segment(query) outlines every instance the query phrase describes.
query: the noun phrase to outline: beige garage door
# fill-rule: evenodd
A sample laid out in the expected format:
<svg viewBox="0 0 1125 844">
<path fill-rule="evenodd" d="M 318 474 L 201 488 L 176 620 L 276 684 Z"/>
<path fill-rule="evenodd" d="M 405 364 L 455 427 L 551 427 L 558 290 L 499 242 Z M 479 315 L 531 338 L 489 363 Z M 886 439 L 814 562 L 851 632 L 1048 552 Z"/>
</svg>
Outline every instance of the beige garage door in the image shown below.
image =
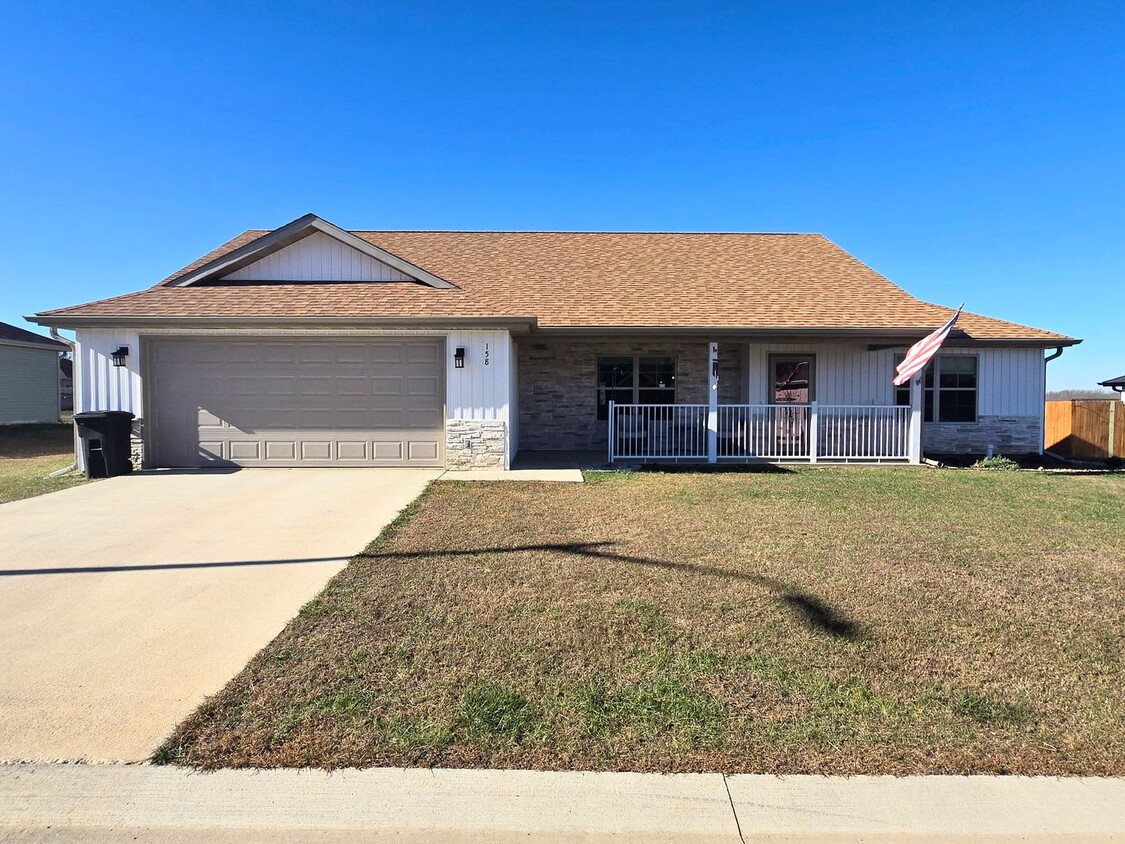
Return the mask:
<svg viewBox="0 0 1125 844">
<path fill-rule="evenodd" d="M 244 466 L 444 466 L 444 345 L 442 340 L 401 341 L 363 340 L 279 340 L 227 341 L 170 339 L 150 341 L 148 348 L 149 441 L 156 465 L 163 467 Z"/>
</svg>

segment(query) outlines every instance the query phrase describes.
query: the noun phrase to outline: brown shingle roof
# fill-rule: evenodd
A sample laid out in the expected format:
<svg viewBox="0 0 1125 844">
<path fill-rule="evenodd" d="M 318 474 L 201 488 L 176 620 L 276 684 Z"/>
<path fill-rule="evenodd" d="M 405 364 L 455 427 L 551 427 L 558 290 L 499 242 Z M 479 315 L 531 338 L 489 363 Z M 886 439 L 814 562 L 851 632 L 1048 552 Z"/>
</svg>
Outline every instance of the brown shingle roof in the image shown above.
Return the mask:
<svg viewBox="0 0 1125 844">
<path fill-rule="evenodd" d="M 249 230 L 149 290 L 44 313 L 40 316 L 161 317 L 537 317 L 539 328 L 624 327 L 841 330 L 845 329 L 926 330 L 943 324 L 951 309 L 919 301 L 823 237 L 815 234 L 789 234 L 356 231 L 357 236 L 456 285 L 456 289 L 437 289 L 419 284 L 397 282 L 224 284 L 211 282 L 181 287 L 167 286 L 179 277 L 267 233 Z M 957 326 L 972 339 L 1053 343 L 1072 341 L 1063 335 L 965 312 Z"/>
</svg>

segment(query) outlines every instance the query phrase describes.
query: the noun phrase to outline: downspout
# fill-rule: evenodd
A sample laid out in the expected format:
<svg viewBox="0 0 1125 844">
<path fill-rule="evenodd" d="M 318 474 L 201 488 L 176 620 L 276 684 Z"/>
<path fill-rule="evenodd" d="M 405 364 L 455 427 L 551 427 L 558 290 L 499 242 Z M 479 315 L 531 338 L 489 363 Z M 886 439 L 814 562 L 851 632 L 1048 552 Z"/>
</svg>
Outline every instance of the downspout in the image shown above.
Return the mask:
<svg viewBox="0 0 1125 844">
<path fill-rule="evenodd" d="M 1045 419 L 1046 409 L 1044 401 L 1043 410 L 1043 415 L 1041 419 L 1040 442 L 1040 454 L 1049 453 L 1046 448 L 1045 437 L 1046 420 Z M 1060 346 L 1044 358 L 1044 390 L 1046 387 L 1046 366 L 1049 362 L 1058 358 L 1064 353 L 1064 347 Z M 1057 456 L 1053 454 L 1050 456 Z"/>
<path fill-rule="evenodd" d="M 77 375 L 77 361 L 76 357 L 77 353 L 75 343 L 59 334 L 56 327 L 52 326 L 49 329 L 50 336 L 57 341 L 62 343 L 69 347 L 72 355 L 73 374 Z M 57 477 L 71 472 L 77 470 L 78 466 L 78 454 L 77 456 L 78 444 L 77 435 L 75 435 L 74 442 L 74 451 L 75 449 L 74 461 L 68 466 L 50 473 L 48 477 Z"/>
</svg>

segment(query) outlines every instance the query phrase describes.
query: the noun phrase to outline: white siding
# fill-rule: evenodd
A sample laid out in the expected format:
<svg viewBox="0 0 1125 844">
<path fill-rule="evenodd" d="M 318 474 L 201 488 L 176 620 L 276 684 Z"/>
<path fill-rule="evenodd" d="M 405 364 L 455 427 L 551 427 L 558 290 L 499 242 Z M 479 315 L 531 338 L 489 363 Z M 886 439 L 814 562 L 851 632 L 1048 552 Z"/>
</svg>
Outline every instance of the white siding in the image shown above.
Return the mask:
<svg viewBox="0 0 1125 844">
<path fill-rule="evenodd" d="M 59 417 L 59 350 L 46 348 L 0 344 L 0 423 L 56 422 Z"/>
<path fill-rule="evenodd" d="M 816 397 L 821 404 L 889 405 L 894 403 L 894 388 L 892 384 L 896 356 L 905 353 L 906 347 L 868 352 L 866 344 L 759 344 L 749 346 L 747 374 L 750 403 L 766 403 L 768 399 L 768 359 L 774 354 L 811 353 L 816 355 Z M 1045 374 L 1044 356 L 1041 349 L 1007 348 L 966 348 L 944 347 L 939 354 L 967 354 L 978 356 L 978 411 L 981 416 L 1041 416 L 1044 410 Z"/>
<path fill-rule="evenodd" d="M 1043 349 L 1003 348 L 978 349 L 960 348 L 943 348 L 940 354 L 972 354 L 978 356 L 978 411 L 980 416 L 1042 416 L 1045 408 L 1045 366 Z"/>
<path fill-rule="evenodd" d="M 452 331 L 447 334 L 448 375 L 447 380 L 447 416 L 451 419 L 508 421 L 510 376 L 513 347 L 508 331 Z M 466 348 L 466 363 L 463 369 L 453 369 L 453 353 L 458 346 Z"/>
<path fill-rule="evenodd" d="M 98 410 L 120 410 L 132 412 L 136 417 L 143 417 L 143 393 L 140 373 L 141 353 L 139 338 L 136 332 L 98 329 L 76 331 L 76 347 L 73 367 L 75 384 L 74 388 L 75 412 Z M 125 367 L 113 367 L 110 354 L 121 345 L 130 347 Z"/>
<path fill-rule="evenodd" d="M 509 467 L 515 458 L 519 448 L 519 437 L 518 422 L 519 418 L 518 401 L 519 392 L 518 379 L 518 356 L 515 338 L 509 337 L 509 382 L 508 395 L 509 399 L 508 412 L 508 461 Z"/>
<path fill-rule="evenodd" d="M 412 281 L 411 277 L 323 233 L 317 232 L 295 243 L 225 276 L 226 280 L 320 281 Z"/>
<path fill-rule="evenodd" d="M 837 405 L 889 405 L 894 403 L 894 390 L 891 382 L 893 375 L 895 350 L 890 349 L 868 352 L 866 344 L 751 344 L 748 349 L 748 365 L 746 371 L 748 386 L 748 404 L 766 404 L 769 399 L 769 357 L 775 354 L 815 353 L 815 396 L 819 403 Z"/>
</svg>

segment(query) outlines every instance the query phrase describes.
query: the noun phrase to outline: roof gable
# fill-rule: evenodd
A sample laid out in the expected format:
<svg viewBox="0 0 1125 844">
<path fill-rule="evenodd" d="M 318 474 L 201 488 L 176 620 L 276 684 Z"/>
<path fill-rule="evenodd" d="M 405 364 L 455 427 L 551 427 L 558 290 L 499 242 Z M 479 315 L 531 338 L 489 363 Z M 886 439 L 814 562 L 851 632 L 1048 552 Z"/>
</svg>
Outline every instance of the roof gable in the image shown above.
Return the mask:
<svg viewBox="0 0 1125 844">
<path fill-rule="evenodd" d="M 418 279 L 320 231 L 315 231 L 306 237 L 275 252 L 271 252 L 260 259 L 220 277 L 218 281 L 279 281 L 302 282 L 334 281 L 341 282 L 416 282 Z"/>
<path fill-rule="evenodd" d="M 308 214 L 279 228 L 261 235 L 187 272 L 177 275 L 163 283 L 167 287 L 182 287 L 217 282 L 264 281 L 289 282 L 332 281 L 414 282 L 446 290 L 455 286 L 431 273 L 312 214 Z"/>
</svg>

